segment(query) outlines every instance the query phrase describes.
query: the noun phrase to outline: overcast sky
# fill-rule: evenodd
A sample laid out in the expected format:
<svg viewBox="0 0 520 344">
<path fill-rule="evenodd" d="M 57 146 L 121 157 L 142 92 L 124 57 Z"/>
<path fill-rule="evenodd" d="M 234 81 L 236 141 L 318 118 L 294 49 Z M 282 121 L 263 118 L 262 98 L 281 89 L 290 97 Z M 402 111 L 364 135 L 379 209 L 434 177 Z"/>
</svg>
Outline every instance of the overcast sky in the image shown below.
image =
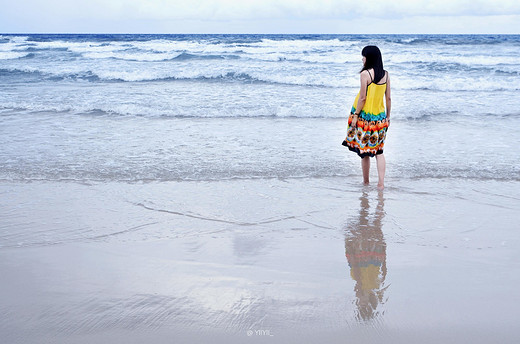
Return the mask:
<svg viewBox="0 0 520 344">
<path fill-rule="evenodd" d="M 0 0 L 0 32 L 5 33 L 348 33 L 511 33 L 520 34 L 520 0 L 357 0 L 140 0 Z"/>
</svg>

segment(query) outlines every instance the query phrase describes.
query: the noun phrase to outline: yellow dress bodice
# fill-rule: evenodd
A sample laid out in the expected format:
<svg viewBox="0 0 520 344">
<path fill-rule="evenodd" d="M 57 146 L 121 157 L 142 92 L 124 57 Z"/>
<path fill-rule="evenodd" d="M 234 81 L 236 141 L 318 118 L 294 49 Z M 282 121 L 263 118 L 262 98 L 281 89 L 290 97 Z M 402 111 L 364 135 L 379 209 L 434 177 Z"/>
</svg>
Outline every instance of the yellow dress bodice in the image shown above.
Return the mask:
<svg viewBox="0 0 520 344">
<path fill-rule="evenodd" d="M 386 91 L 386 83 L 380 84 L 370 83 L 367 88 L 367 93 L 366 100 L 361 112 L 361 117 L 369 121 L 377 121 L 386 118 L 384 99 Z M 356 112 L 357 103 L 359 99 L 360 93 L 358 92 L 353 104 L 352 108 L 352 112 Z"/>
</svg>

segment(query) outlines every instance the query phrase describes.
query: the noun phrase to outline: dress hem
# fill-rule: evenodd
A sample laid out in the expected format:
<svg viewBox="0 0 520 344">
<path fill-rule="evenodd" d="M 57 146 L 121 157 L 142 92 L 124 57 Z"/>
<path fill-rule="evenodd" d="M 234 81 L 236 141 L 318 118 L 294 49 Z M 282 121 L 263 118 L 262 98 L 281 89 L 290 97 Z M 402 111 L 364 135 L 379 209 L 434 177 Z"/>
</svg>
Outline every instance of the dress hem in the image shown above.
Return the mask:
<svg viewBox="0 0 520 344">
<path fill-rule="evenodd" d="M 346 140 L 345 139 L 342 143 L 342 145 L 347 147 L 350 151 L 357 153 L 358 156 L 362 158 L 369 157 L 373 157 L 377 155 L 383 154 L 383 150 L 379 150 L 375 153 L 369 152 L 365 152 L 361 153 L 359 149 L 360 148 L 355 148 L 350 146 Z"/>
</svg>

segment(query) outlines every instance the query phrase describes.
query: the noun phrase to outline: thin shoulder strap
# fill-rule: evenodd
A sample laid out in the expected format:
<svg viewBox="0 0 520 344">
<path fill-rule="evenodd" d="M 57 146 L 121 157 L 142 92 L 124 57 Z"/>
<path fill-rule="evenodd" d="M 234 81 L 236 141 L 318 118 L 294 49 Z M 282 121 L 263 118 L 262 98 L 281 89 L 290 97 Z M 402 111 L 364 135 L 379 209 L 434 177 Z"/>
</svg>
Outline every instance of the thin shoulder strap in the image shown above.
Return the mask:
<svg viewBox="0 0 520 344">
<path fill-rule="evenodd" d="M 374 80 L 371 74 L 367 68 L 368 75 L 369 73 L 371 80 L 371 84 Z"/>
</svg>

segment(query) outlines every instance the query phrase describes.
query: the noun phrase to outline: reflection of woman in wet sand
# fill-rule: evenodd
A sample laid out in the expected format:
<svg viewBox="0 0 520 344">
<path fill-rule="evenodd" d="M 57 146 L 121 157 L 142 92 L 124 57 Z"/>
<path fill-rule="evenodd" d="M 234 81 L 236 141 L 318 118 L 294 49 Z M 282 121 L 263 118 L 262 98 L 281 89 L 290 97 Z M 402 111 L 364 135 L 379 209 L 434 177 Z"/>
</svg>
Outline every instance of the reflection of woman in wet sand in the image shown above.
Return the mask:
<svg viewBox="0 0 520 344">
<path fill-rule="evenodd" d="M 384 215 L 384 203 L 383 196 L 380 191 L 377 206 L 373 215 L 369 215 L 369 202 L 368 195 L 365 191 L 360 198 L 360 210 L 358 220 L 348 226 L 345 239 L 345 248 L 351 276 L 356 283 L 354 290 L 356 294 L 357 315 L 360 320 L 369 320 L 375 317 L 379 313 L 376 308 L 385 301 L 383 294 L 387 288 L 384 284 L 387 272 L 386 267 L 386 246 L 382 229 L 382 222 Z"/>
</svg>

